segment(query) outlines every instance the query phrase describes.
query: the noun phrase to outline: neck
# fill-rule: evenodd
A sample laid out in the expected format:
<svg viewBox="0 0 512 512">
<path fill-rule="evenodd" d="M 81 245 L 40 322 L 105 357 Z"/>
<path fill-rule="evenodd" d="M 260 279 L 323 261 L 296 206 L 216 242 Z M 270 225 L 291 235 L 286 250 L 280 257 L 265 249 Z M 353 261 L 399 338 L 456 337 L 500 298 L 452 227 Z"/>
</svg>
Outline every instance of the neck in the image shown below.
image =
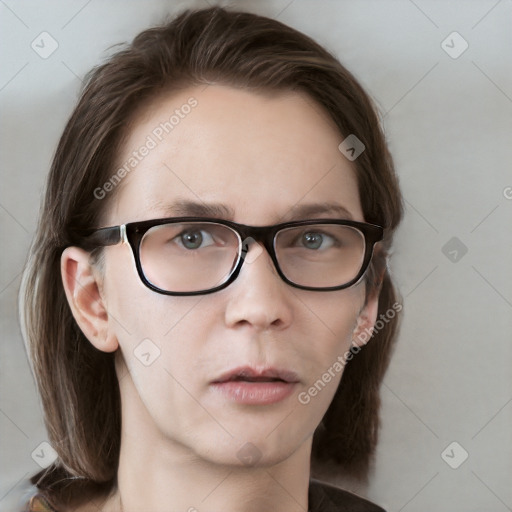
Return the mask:
<svg viewBox="0 0 512 512">
<path fill-rule="evenodd" d="M 215 464 L 180 452 L 175 447 L 167 449 L 152 449 L 135 438 L 131 438 L 132 444 L 125 438 L 122 443 L 117 490 L 112 502 L 117 502 L 116 512 L 136 512 L 142 510 L 169 510 L 193 512 L 217 511 L 230 512 L 265 512 L 269 510 L 279 510 L 283 512 L 305 512 L 308 508 L 307 494 L 309 482 L 310 444 L 306 443 L 286 460 L 269 467 L 249 467 Z"/>
<path fill-rule="evenodd" d="M 225 512 L 262 512 L 270 510 L 279 510 L 283 512 L 304 512 L 308 508 L 307 495 L 309 476 L 308 472 L 289 471 L 289 465 L 283 464 L 269 468 L 252 469 L 231 467 L 212 466 L 200 461 L 189 461 L 189 463 L 173 464 L 171 460 L 161 461 L 153 457 L 140 464 L 119 470 L 116 500 L 123 505 L 117 509 L 126 512 L 134 512 L 142 510 L 171 510 L 192 512 L 215 511 L 221 510 Z"/>
</svg>

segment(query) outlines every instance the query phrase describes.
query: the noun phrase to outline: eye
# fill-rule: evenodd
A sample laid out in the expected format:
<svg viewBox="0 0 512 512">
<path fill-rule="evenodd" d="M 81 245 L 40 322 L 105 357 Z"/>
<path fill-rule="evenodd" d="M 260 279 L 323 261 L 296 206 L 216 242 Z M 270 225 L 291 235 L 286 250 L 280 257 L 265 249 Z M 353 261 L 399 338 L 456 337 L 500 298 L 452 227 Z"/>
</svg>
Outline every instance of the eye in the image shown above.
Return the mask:
<svg viewBox="0 0 512 512">
<path fill-rule="evenodd" d="M 324 233 L 319 232 L 315 231 L 315 232 L 304 232 L 300 238 L 300 244 L 307 248 L 307 249 L 316 250 L 320 249 L 324 250 L 330 248 L 334 245 L 334 239 L 330 236 Z"/>
<path fill-rule="evenodd" d="M 212 234 L 205 230 L 188 230 L 181 233 L 175 237 L 176 242 L 180 245 L 187 249 L 191 250 L 215 244 Z"/>
</svg>

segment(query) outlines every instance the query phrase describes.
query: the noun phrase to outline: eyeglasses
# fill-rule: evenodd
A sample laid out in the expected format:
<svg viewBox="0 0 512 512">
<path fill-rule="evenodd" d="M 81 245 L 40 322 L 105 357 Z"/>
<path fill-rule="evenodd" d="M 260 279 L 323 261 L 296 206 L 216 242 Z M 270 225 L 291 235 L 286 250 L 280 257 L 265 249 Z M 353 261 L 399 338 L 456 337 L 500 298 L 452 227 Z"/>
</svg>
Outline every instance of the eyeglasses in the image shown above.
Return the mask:
<svg viewBox="0 0 512 512">
<path fill-rule="evenodd" d="M 84 239 L 84 243 L 92 247 L 110 246 L 122 243 L 130 244 L 140 279 L 151 290 L 165 295 L 187 296 L 211 293 L 225 288 L 237 278 L 245 261 L 250 262 L 249 250 L 257 242 L 268 252 L 280 277 L 291 286 L 305 290 L 320 291 L 333 291 L 350 287 L 361 279 L 369 265 L 375 244 L 383 239 L 383 228 L 377 225 L 346 220 L 322 219 L 296 221 L 261 227 L 254 227 L 220 219 L 191 217 L 175 217 L 130 223 L 97 229 Z"/>
</svg>

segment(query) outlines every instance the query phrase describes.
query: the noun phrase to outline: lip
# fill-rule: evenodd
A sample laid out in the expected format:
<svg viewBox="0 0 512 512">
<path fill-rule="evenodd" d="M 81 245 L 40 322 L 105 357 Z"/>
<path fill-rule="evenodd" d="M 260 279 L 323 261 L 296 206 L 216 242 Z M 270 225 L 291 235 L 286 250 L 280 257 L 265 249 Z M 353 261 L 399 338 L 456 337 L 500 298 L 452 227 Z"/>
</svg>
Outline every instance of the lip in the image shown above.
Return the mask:
<svg viewBox="0 0 512 512">
<path fill-rule="evenodd" d="M 291 395 L 299 382 L 299 378 L 295 372 L 283 369 L 270 368 L 266 368 L 262 370 L 257 370 L 251 367 L 246 366 L 236 368 L 225 373 L 215 380 L 210 383 L 211 387 L 216 391 L 221 393 L 223 396 L 236 403 L 250 405 L 267 405 L 279 402 Z"/>
<path fill-rule="evenodd" d="M 267 367 L 259 370 L 249 366 L 242 366 L 230 370 L 221 375 L 221 376 L 213 381 L 213 383 L 221 383 L 243 379 L 265 380 L 268 381 L 272 379 L 279 379 L 288 383 L 295 383 L 299 382 L 298 375 L 293 371 L 271 367 Z"/>
</svg>

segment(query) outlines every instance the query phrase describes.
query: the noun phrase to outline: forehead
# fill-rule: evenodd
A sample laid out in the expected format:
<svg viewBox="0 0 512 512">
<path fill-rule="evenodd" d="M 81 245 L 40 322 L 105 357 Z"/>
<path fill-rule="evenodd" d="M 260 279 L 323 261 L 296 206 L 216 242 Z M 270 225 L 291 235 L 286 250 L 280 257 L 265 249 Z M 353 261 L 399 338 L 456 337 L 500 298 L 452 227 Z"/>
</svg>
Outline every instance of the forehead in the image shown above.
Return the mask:
<svg viewBox="0 0 512 512">
<path fill-rule="evenodd" d="M 274 223 L 298 207 L 325 203 L 341 205 L 356 220 L 363 220 L 354 166 L 337 149 L 343 137 L 323 108 L 303 93 L 291 92 L 264 93 L 222 85 L 213 84 L 187 88 L 156 99 L 138 114 L 118 156 L 117 169 L 124 169 L 108 214 L 109 223 L 120 223 L 166 216 L 174 203 L 191 202 L 226 205 L 235 221 L 254 225 Z"/>
</svg>

